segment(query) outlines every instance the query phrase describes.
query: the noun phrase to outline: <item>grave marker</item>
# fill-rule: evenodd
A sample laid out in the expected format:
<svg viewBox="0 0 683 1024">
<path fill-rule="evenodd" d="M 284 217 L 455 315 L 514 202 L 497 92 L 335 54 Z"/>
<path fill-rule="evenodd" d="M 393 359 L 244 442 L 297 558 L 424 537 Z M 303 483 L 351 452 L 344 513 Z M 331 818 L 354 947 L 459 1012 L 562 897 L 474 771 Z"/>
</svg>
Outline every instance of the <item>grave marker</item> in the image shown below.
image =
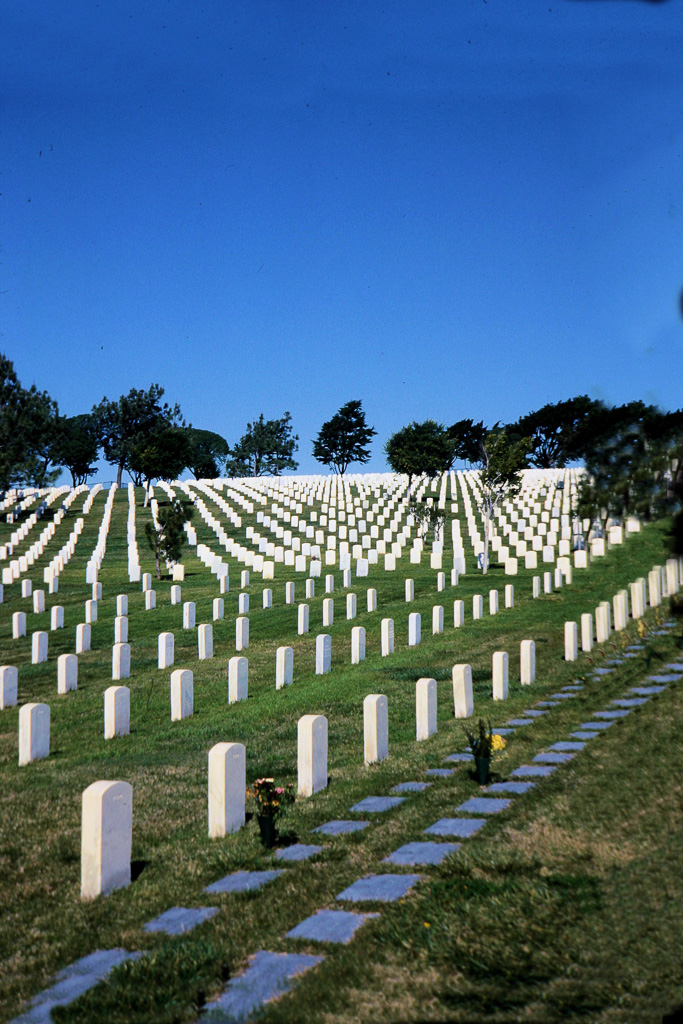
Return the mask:
<svg viewBox="0 0 683 1024">
<path fill-rule="evenodd" d="M 508 694 L 509 660 L 507 652 L 494 652 L 492 660 L 492 668 L 493 680 L 492 695 L 494 700 L 507 700 Z"/>
<path fill-rule="evenodd" d="M 130 884 L 131 875 L 132 821 L 132 786 L 124 781 L 102 781 L 93 782 L 83 793 L 82 802 L 81 862 L 81 898 L 86 901 Z"/>
<path fill-rule="evenodd" d="M 130 677 L 130 645 L 127 643 L 114 643 L 112 650 L 112 680 L 118 681 Z"/>
<path fill-rule="evenodd" d="M 64 694 L 71 690 L 77 690 L 78 668 L 78 660 L 75 654 L 63 654 L 58 657 L 58 694 Z"/>
<path fill-rule="evenodd" d="M 392 618 L 384 618 L 381 622 L 381 652 L 383 658 L 394 653 L 394 623 Z"/>
<path fill-rule="evenodd" d="M 193 671 L 186 669 L 173 670 L 170 677 L 171 691 L 171 721 L 178 721 L 193 715 Z"/>
<path fill-rule="evenodd" d="M 437 732 L 437 694 L 436 679 L 422 678 L 416 683 L 416 741 L 425 740 Z"/>
<path fill-rule="evenodd" d="M 293 683 L 293 648 L 289 646 L 282 646 L 277 649 L 276 656 L 276 689 L 280 689 Z M 308 606 L 299 606 L 303 608 Z"/>
<path fill-rule="evenodd" d="M 420 644 L 421 640 L 421 617 L 420 613 L 410 613 L 408 622 L 409 632 L 408 646 L 416 646 Z"/>
<path fill-rule="evenodd" d="M 228 697 L 229 703 L 234 703 L 248 699 L 248 659 L 243 656 L 234 656 L 229 659 L 228 668 Z"/>
<path fill-rule="evenodd" d="M 77 626 L 76 635 L 76 654 L 84 653 L 90 650 L 91 642 L 91 625 L 86 623 L 82 623 Z"/>
<path fill-rule="evenodd" d="M 201 624 L 198 628 L 198 660 L 209 660 L 213 658 L 213 628 L 211 624 Z"/>
<path fill-rule="evenodd" d="M 454 705 L 454 714 L 456 718 L 467 718 L 472 716 L 474 711 L 471 665 L 467 664 L 455 664 L 452 670 L 452 674 Z"/>
<path fill-rule="evenodd" d="M 322 715 L 308 714 L 298 720 L 298 796 L 308 797 L 327 787 L 328 733 L 328 726 L 327 719 Z"/>
<path fill-rule="evenodd" d="M 208 759 L 208 829 L 210 838 L 221 838 L 237 831 L 245 825 L 246 774 L 246 752 L 243 744 L 222 742 L 211 748 Z"/>
<path fill-rule="evenodd" d="M 523 640 L 520 644 L 520 679 L 521 685 L 531 685 L 535 680 L 535 642 L 532 640 Z"/>
<path fill-rule="evenodd" d="M 104 699 L 104 717 L 105 721 L 104 734 L 105 740 L 120 736 L 128 735 L 130 730 L 130 690 L 124 686 L 112 686 L 105 690 Z"/>
<path fill-rule="evenodd" d="M 17 705 L 18 685 L 18 672 L 16 666 L 0 666 L 0 710 Z"/>
<path fill-rule="evenodd" d="M 21 707 L 19 713 L 19 766 L 24 766 L 34 761 L 49 757 L 50 733 L 50 709 L 47 704 L 37 703 L 28 703 Z"/>
<path fill-rule="evenodd" d="M 358 626 L 352 628 L 351 635 L 351 664 L 358 664 L 365 659 L 366 632 L 364 627 Z"/>
<path fill-rule="evenodd" d="M 315 674 L 325 674 L 331 671 L 331 638 L 329 634 L 319 634 L 316 638 L 316 647 Z"/>
<path fill-rule="evenodd" d="M 174 634 L 171 632 L 162 632 L 158 637 L 158 669 L 161 670 L 169 668 L 174 665 Z"/>
<path fill-rule="evenodd" d="M 388 758 L 388 703 L 385 695 L 372 694 L 365 697 L 363 705 L 364 715 L 364 761 L 366 765 L 372 764 Z"/>
<path fill-rule="evenodd" d="M 47 661 L 48 655 L 48 633 L 44 631 L 37 631 L 32 634 L 32 664 L 38 664 Z"/>
</svg>

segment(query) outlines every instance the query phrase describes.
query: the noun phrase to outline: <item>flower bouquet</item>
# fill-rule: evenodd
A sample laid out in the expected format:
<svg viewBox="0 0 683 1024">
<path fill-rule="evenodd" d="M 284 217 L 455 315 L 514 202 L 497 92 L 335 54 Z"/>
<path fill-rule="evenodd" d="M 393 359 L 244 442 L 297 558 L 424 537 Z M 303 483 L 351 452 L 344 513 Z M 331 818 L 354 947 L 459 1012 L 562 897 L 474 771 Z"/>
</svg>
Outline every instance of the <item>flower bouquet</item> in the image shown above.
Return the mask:
<svg viewBox="0 0 683 1024">
<path fill-rule="evenodd" d="M 295 800 L 294 788 L 292 783 L 282 786 L 277 786 L 273 778 L 261 778 L 256 780 L 248 794 L 256 799 L 257 807 L 257 819 L 263 844 L 268 847 L 272 847 L 275 842 L 277 832 L 275 823 L 278 816 Z"/>
<path fill-rule="evenodd" d="M 479 719 L 477 733 L 473 733 L 466 729 L 465 730 L 474 759 L 477 779 L 482 786 L 488 780 L 490 765 L 494 753 L 505 749 L 507 743 L 502 736 L 493 732 L 489 721 L 487 726 L 483 719 Z"/>
</svg>

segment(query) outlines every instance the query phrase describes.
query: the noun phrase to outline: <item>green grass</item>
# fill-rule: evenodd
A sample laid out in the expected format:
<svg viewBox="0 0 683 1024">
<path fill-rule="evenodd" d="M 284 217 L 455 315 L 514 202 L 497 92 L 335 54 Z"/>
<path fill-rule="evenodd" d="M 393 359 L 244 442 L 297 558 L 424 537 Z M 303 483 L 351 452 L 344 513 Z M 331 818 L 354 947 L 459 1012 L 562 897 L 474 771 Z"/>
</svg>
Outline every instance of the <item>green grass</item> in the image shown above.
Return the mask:
<svg viewBox="0 0 683 1024">
<path fill-rule="evenodd" d="M 19 666 L 20 701 L 49 701 L 52 719 L 51 757 L 26 768 L 17 768 L 18 708 L 0 712 L 0 1016 L 11 1017 L 63 967 L 95 949 L 117 946 L 148 951 L 149 956 L 116 970 L 111 981 L 53 1016 L 60 1021 L 190 1021 L 258 948 L 292 949 L 281 937 L 308 914 L 333 903 L 337 893 L 478 788 L 464 767 L 359 834 L 329 841 L 321 858 L 296 866 L 260 893 L 212 898 L 224 911 L 187 936 L 171 940 L 145 934 L 140 926 L 172 905 L 205 905 L 204 887 L 229 871 L 269 866 L 253 821 L 225 841 L 207 837 L 207 754 L 222 739 L 246 743 L 248 781 L 265 774 L 296 782 L 296 721 L 305 713 L 325 713 L 329 723 L 329 788 L 309 800 L 299 800 L 283 822 L 284 832 L 310 842 L 310 829 L 334 817 L 346 817 L 351 803 L 421 774 L 464 744 L 463 726 L 452 718 L 451 666 L 462 661 L 472 664 L 476 713 L 500 723 L 587 671 L 586 658 L 571 666 L 563 662 L 563 626 L 663 560 L 667 523 L 651 525 L 554 595 L 531 600 L 531 571 L 508 578 L 495 566 L 485 579 L 473 572 L 440 595 L 426 556 L 418 567 L 403 557 L 395 575 L 371 565 L 368 580 L 353 581 L 359 617 L 347 623 L 341 573 L 336 571 L 331 675 L 314 676 L 315 634 L 321 631 L 324 578 L 316 581 L 309 636 L 296 636 L 296 605 L 284 605 L 285 568 L 278 563 L 274 582 L 251 576 L 249 701 L 227 704 L 227 661 L 233 655 L 240 565 L 232 560 L 225 621 L 214 624 L 214 660 L 198 663 L 195 631 L 182 631 L 182 607 L 170 607 L 170 579 L 156 583 L 158 608 L 146 613 L 139 586 L 128 584 L 126 565 L 127 494 L 117 495 L 102 571 L 104 590 L 90 652 L 79 657 L 78 692 L 56 696 L 56 655 L 71 651 L 86 597 L 85 563 L 95 543 L 107 493 L 99 494 L 52 603 L 64 604 L 66 629 L 49 634 L 49 663 L 30 665 L 30 632 L 49 628 L 49 613 L 28 616 L 28 638 L 11 640 L 11 612 L 33 607 L 9 587 L 0 610 L 1 661 Z M 648 1020 L 683 998 L 674 901 L 681 898 L 681 857 L 674 840 L 680 812 L 680 690 L 670 690 L 619 724 L 466 844 L 402 904 L 387 909 L 344 950 L 330 950 L 324 965 L 304 978 L 295 994 L 265 1011 L 268 1020 Z M 80 800 L 83 789 L 101 777 L 129 780 L 134 790 L 134 885 L 91 903 L 80 902 Z M 673 650 L 673 638 L 654 638 L 643 655 L 513 739 L 495 767 L 502 777 L 634 683 Z M 110 684 L 116 594 L 129 593 L 132 735 L 106 743 L 103 738 L 103 692 Z M 157 634 L 165 629 L 175 632 L 176 665 L 195 672 L 195 715 L 172 725 L 167 673 L 156 670 Z M 369 692 L 387 694 L 391 758 L 380 766 L 363 767 L 362 701 Z M 415 681 L 424 675 L 438 680 L 439 734 L 415 744 Z M 209 621 L 218 585 L 188 548 L 183 599 L 197 602 L 197 624 Z M 510 653 L 510 697 L 503 708 L 491 700 L 491 656 L 498 649 Z M 527 637 L 536 640 L 537 682 L 523 692 L 519 686 L 519 642 Z M 275 649 L 286 642 L 294 648 L 294 686 L 275 692 Z M 76 501 L 31 576 L 39 586 L 44 563 L 69 534 L 83 501 Z M 515 608 L 489 618 L 487 590 L 515 585 Z M 350 666 L 351 626 L 366 626 L 366 662 Z M 395 618 L 396 654 L 380 658 L 380 620 Z M 422 612 L 423 644 L 407 649 L 408 611 Z M 153 571 L 151 554 L 144 549 L 145 513 L 138 502 L 137 523 L 142 571 Z M 431 607 L 445 605 L 445 633 L 431 637 Z M 452 601 L 465 599 L 466 626 L 453 630 Z M 485 619 L 471 622 L 472 597 L 485 594 Z M 198 540 L 220 549 L 213 533 L 196 517 Z M 365 589 L 378 588 L 378 612 L 365 613 Z M 404 577 L 415 579 L 416 601 L 404 604 Z M 273 609 L 261 609 L 262 586 L 273 588 Z M 256 517 L 243 515 L 239 538 Z M 297 602 L 303 600 L 304 582 L 296 580 Z M 2 525 L 0 544 L 12 530 Z"/>
</svg>

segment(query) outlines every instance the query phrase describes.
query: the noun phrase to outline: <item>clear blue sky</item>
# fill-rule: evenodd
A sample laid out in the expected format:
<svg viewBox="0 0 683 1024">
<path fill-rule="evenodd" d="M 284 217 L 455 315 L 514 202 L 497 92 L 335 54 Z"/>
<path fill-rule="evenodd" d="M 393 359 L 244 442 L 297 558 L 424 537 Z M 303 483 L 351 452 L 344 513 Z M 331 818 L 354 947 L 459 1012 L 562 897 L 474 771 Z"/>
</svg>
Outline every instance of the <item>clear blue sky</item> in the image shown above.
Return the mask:
<svg viewBox="0 0 683 1024">
<path fill-rule="evenodd" d="M 348 400 L 360 398 L 377 435 L 368 469 L 385 470 L 382 446 L 389 434 L 414 419 L 508 421 L 540 405 L 584 392 L 616 404 L 639 397 L 670 409 L 683 406 L 683 319 L 683 9 L 678 0 L 323 0 L 7 0 L 0 10 L 0 225 L 0 349 L 13 360 L 21 381 L 49 391 L 67 416 L 88 410 L 97 401 L 158 381 L 193 425 L 218 431 L 232 443 L 262 410 L 268 419 L 290 409 L 300 441 L 300 472 L 318 472 L 310 444 L 320 425 Z"/>
</svg>

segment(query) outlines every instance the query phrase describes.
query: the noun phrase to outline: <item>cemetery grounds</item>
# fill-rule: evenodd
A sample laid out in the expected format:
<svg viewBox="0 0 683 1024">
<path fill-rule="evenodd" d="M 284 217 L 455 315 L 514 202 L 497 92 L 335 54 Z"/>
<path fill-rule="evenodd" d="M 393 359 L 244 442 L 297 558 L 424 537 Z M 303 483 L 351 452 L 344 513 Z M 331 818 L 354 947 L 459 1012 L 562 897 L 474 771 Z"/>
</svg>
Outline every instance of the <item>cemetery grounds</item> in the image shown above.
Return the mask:
<svg viewBox="0 0 683 1024">
<path fill-rule="evenodd" d="M 99 949 L 139 952 L 80 998 L 52 1010 L 54 1022 L 179 1022 L 200 1020 L 259 949 L 325 958 L 295 980 L 291 991 L 257 1011 L 263 1021 L 406 1021 L 657 1022 L 683 999 L 682 912 L 682 683 L 669 685 L 589 741 L 579 753 L 510 804 L 438 865 L 389 868 L 382 860 L 481 791 L 466 762 L 445 759 L 468 748 L 463 727 L 482 717 L 500 727 L 557 693 L 574 694 L 508 735 L 506 748 L 493 763 L 494 781 L 504 781 L 550 745 L 567 739 L 596 713 L 683 656 L 681 619 L 671 619 L 668 598 L 586 653 L 566 662 L 564 627 L 666 561 L 669 522 L 647 523 L 555 587 L 555 560 L 508 575 L 494 550 L 488 575 L 477 570 L 459 473 L 428 485 L 425 494 L 444 505 L 442 570 L 432 566 L 430 533 L 418 562 L 409 559 L 417 528 L 407 526 L 405 483 L 388 475 L 348 476 L 344 488 L 323 477 L 184 484 L 198 509 L 183 556 L 182 602 L 195 602 L 197 624 L 213 623 L 213 659 L 198 661 L 196 629 L 182 629 L 182 604 L 171 605 L 171 575 L 155 581 L 156 607 L 147 611 L 140 581 L 129 580 L 130 490 L 108 491 L 50 491 L 27 501 L 16 523 L 0 523 L 0 546 L 6 545 L 43 501 L 48 506 L 0 565 L 29 551 L 64 502 L 69 505 L 39 554 L 4 591 L 0 612 L 0 662 L 18 668 L 18 704 L 46 702 L 51 716 L 50 757 L 18 767 L 18 706 L 0 710 L 0 1019 L 18 1018 L 61 970 Z M 207 756 L 216 742 L 240 742 L 246 747 L 247 784 L 262 776 L 297 783 L 297 721 L 305 714 L 325 714 L 329 726 L 328 787 L 298 801 L 280 822 L 282 849 L 295 842 L 322 847 L 307 861 L 281 862 L 261 845 L 251 800 L 245 827 L 224 839 L 209 839 L 207 828 Z M 133 883 L 91 902 L 80 899 L 81 794 L 99 779 L 125 780 L 133 786 Z M 389 872 L 422 876 L 400 901 L 360 904 L 374 913 L 345 945 L 285 937 L 289 931 L 366 875 Z M 111 684 L 116 597 L 127 593 L 131 666 L 130 736 L 103 739 L 103 694 Z M 261 539 L 293 552 L 292 541 L 323 532 L 322 556 L 330 533 L 322 503 L 338 506 L 335 564 L 322 562 L 313 597 L 304 598 L 311 553 L 303 570 L 272 557 L 274 578 L 252 564 Z M 75 651 L 75 633 L 93 591 L 85 572 L 105 523 L 106 547 L 97 578 L 103 584 L 89 650 L 78 656 L 78 690 L 57 694 L 57 657 Z M 157 669 L 157 637 L 163 630 L 175 633 L 175 667 L 194 672 L 194 714 L 171 723 L 168 670 Z M 573 492 L 572 473 L 529 474 L 515 510 L 540 516 Z M 248 700 L 228 704 L 227 665 L 234 654 L 239 594 L 249 594 Z M 378 764 L 364 765 L 363 700 L 370 693 L 388 700 L 389 757 Z M 353 556 L 346 588 L 338 554 L 353 501 L 379 559 L 359 578 Z M 210 919 L 177 937 L 144 930 L 144 924 L 177 906 L 219 908 Z M 436 679 L 438 732 L 416 743 L 416 682 Z M 230 873 L 274 869 L 283 873 L 256 891 L 207 896 L 205 888 Z M 430 785 L 385 813 L 353 814 L 352 806 L 413 779 Z M 454 719 L 452 669 L 463 662 L 472 666 L 474 719 Z M 140 573 L 155 573 L 143 530 L 152 515 L 139 488 L 132 496 Z M 84 524 L 52 595 L 43 572 L 66 543 L 80 517 Z M 509 693 L 505 702 L 492 700 L 492 655 L 509 653 Z M 293 647 L 293 684 L 275 690 L 276 650 L 284 644 Z M 368 828 L 333 838 L 312 831 L 324 822 L 351 819 L 369 821 Z M 536 681 L 520 686 L 520 642 L 535 640 Z M 452 586 L 453 520 L 459 521 L 467 569 Z M 316 634 L 331 635 L 331 672 L 315 675 Z M 383 532 L 392 529 L 388 550 L 408 528 L 394 571 L 385 569 Z M 31 633 L 48 632 L 48 661 L 31 664 Z M 351 628 L 366 628 L 365 661 L 351 665 Z M 201 544 L 229 566 L 229 590 L 221 595 L 217 576 Z M 45 611 L 36 612 L 20 586 L 26 578 L 45 593 Z M 395 653 L 381 655 L 381 619 L 394 621 Z M 421 613 L 422 642 L 408 647 L 408 615 Z M 532 578 L 552 572 L 551 590 L 534 599 Z M 26 637 L 12 639 L 12 614 L 26 612 Z M 298 604 L 309 604 L 309 634 L 297 634 Z M 444 632 L 432 635 L 433 606 L 444 607 Z M 322 628 L 322 601 L 334 599 L 334 623 Z M 51 606 L 64 607 L 64 627 L 51 630 Z M 484 618 L 472 620 L 473 596 L 484 595 Z M 347 594 L 357 594 L 357 618 L 346 618 Z M 455 600 L 464 601 L 464 625 L 454 628 Z M 377 590 L 377 611 L 367 612 L 366 589 Z M 499 591 L 499 612 L 490 615 L 489 590 Z M 224 599 L 224 618 L 213 621 L 215 597 Z M 505 585 L 514 585 L 514 607 L 504 607 Z M 404 600 L 407 578 L 414 580 L 414 601 Z M 284 602 L 288 582 L 295 584 L 294 604 Z M 272 590 L 272 608 L 261 607 L 265 588 Z M 240 586 L 249 561 L 249 585 Z"/>
</svg>

